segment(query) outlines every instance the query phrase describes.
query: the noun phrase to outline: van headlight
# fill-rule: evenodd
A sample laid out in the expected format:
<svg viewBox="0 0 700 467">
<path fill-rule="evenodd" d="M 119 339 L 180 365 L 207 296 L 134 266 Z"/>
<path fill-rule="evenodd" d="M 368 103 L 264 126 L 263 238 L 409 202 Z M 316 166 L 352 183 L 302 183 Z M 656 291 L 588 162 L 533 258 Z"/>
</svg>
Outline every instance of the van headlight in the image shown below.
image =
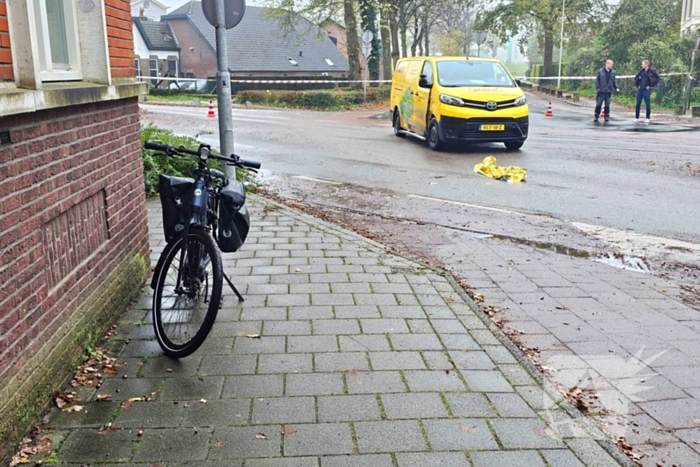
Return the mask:
<svg viewBox="0 0 700 467">
<path fill-rule="evenodd" d="M 442 103 L 450 105 L 458 106 L 462 106 L 464 105 L 464 101 L 462 99 L 444 94 L 440 94 L 439 98 Z"/>
<path fill-rule="evenodd" d="M 525 105 L 527 103 L 526 96 L 524 96 L 517 98 L 514 102 L 514 106 L 516 107 Z"/>
</svg>

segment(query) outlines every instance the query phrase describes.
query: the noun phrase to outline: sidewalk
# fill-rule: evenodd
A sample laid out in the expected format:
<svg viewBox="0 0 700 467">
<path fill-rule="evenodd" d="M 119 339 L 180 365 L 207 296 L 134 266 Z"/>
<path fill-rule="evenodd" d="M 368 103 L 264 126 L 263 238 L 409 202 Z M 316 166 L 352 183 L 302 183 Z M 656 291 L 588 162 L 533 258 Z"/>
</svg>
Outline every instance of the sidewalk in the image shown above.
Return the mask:
<svg viewBox="0 0 700 467">
<path fill-rule="evenodd" d="M 116 335 L 107 343 L 123 366 L 116 375 L 104 372 L 101 389 L 75 388 L 83 409 L 77 412 L 52 411 L 48 420 L 56 460 L 69 465 L 196 466 L 373 466 L 611 466 L 629 463 L 620 450 L 545 383 L 504 335 L 480 313 L 453 280 L 416 263 L 387 253 L 381 245 L 294 211 L 250 197 L 252 230 L 241 252 L 225 256 L 225 269 L 247 299 L 240 305 L 228 289 L 213 332 L 198 353 L 177 362 L 162 356 L 151 329 L 149 288 L 118 324 Z M 148 201 L 153 265 L 164 245 L 158 199 Z"/>
</svg>

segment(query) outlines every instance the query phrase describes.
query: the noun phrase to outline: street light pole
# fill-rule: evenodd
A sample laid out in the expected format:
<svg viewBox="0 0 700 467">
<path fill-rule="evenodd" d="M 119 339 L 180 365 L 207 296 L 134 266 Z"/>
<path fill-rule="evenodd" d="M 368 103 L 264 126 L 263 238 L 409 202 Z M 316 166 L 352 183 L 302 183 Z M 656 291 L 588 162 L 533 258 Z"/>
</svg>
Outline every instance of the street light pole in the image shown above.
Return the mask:
<svg viewBox="0 0 700 467">
<path fill-rule="evenodd" d="M 562 0 L 561 26 L 560 33 L 560 45 L 559 56 L 558 73 L 557 88 L 560 89 L 561 75 L 562 63 L 563 41 L 564 24 L 565 6 L 565 0 Z"/>
</svg>

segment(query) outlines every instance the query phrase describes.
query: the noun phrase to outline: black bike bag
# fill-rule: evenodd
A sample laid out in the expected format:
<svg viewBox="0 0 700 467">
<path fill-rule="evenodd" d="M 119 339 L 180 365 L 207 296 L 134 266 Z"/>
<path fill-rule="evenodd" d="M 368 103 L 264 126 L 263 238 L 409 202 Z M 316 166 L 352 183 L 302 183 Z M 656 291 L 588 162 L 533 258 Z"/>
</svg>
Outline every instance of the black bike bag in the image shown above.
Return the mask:
<svg viewBox="0 0 700 467">
<path fill-rule="evenodd" d="M 220 195 L 219 218 L 217 241 L 222 252 L 236 252 L 243 244 L 248 234 L 250 226 L 249 214 L 245 202 L 246 197 L 244 185 L 239 181 L 230 181 L 227 185 L 221 188 Z"/>
<path fill-rule="evenodd" d="M 188 178 L 169 176 L 161 174 L 159 180 L 159 185 L 158 190 L 161 202 L 165 237 L 166 241 L 170 241 L 176 235 L 183 230 L 186 222 L 189 209 L 193 197 L 194 179 Z"/>
</svg>

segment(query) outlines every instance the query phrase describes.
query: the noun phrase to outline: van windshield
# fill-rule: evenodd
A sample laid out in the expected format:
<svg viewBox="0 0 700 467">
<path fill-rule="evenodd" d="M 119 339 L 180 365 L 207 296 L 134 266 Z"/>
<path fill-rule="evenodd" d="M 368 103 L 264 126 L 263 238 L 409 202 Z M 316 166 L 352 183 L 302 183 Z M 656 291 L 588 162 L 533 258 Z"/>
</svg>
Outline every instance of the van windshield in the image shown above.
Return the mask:
<svg viewBox="0 0 700 467">
<path fill-rule="evenodd" d="M 466 60 L 442 61 L 437 61 L 437 71 L 438 83 L 444 87 L 515 87 L 515 84 L 509 75 L 500 63 L 465 59 Z"/>
</svg>

